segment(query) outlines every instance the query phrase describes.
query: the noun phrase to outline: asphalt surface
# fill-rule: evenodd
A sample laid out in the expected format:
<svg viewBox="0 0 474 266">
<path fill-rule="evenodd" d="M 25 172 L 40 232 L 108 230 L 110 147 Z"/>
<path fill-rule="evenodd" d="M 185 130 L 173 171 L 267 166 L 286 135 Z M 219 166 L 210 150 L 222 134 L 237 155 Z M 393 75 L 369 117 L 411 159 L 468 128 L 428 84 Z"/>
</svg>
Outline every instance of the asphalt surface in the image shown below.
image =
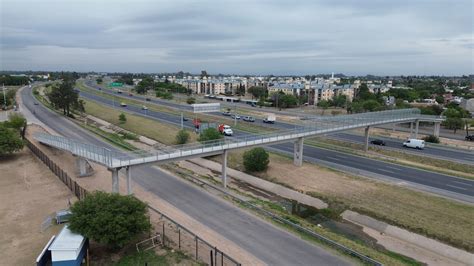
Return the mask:
<svg viewBox="0 0 474 266">
<path fill-rule="evenodd" d="M 422 156 L 430 156 L 442 159 L 451 160 L 462 163 L 470 164 L 474 164 L 474 151 L 470 151 L 451 148 L 441 148 L 433 146 L 422 150 L 406 149 L 401 144 L 401 140 L 390 138 L 383 138 L 386 142 L 388 147 L 404 152 L 406 152 Z M 183 105 L 165 100 L 159 99 L 151 96 L 150 101 L 145 101 L 145 97 L 141 95 L 136 95 L 130 96 L 125 91 L 121 94 L 116 94 L 111 90 L 102 88 L 90 80 L 86 80 L 85 84 L 91 88 L 97 89 L 101 88 L 102 92 L 108 95 L 116 96 L 115 106 L 119 106 L 121 97 L 122 97 L 134 100 L 142 100 L 145 106 L 151 103 L 192 112 L 191 106 L 187 105 Z M 299 127 L 297 125 L 278 121 L 274 124 L 267 124 L 263 123 L 262 119 L 256 118 L 255 123 L 267 127 L 283 130 L 292 130 Z M 359 143 L 364 143 L 364 137 L 359 135 L 353 134 L 349 132 L 339 133 L 329 135 L 343 141 L 349 141 Z M 91 93 L 82 92 L 80 93 L 89 98 L 100 101 L 100 98 Z M 222 116 L 222 113 L 210 113 L 215 115 Z M 239 123 L 247 123 L 241 120 L 240 119 Z M 239 104 L 245 106 L 246 104 L 241 103 Z M 145 113 L 143 109 L 141 113 Z M 168 121 L 172 121 L 171 119 L 167 119 Z M 307 123 L 311 123 L 308 119 Z M 398 128 L 403 129 L 403 126 Z"/>
<path fill-rule="evenodd" d="M 387 163 L 380 161 L 358 156 L 306 145 L 304 147 L 304 155 L 307 160 L 316 160 L 328 164 L 333 167 L 338 165 L 342 169 L 350 168 L 365 173 L 375 174 L 372 177 L 384 176 L 393 179 L 405 182 L 418 188 L 437 194 L 463 201 L 470 202 L 474 202 L 474 181 L 438 173 L 405 166 Z M 180 124 L 180 116 L 157 112 L 148 111 L 147 116 L 150 118 L 178 125 Z M 112 100 L 100 96 L 95 94 L 80 91 L 80 95 L 85 98 L 93 100 L 112 106 Z M 294 148 L 292 142 L 270 146 L 278 151 L 282 151 L 286 153 L 292 153 Z M 139 106 L 129 105 L 126 107 L 115 107 L 128 112 L 144 115 L 144 110 Z M 234 138 L 242 138 L 248 135 L 253 135 L 250 133 L 234 130 Z M 185 121 L 185 127 L 193 128 L 191 121 Z"/>
<path fill-rule="evenodd" d="M 133 167 L 132 174 L 134 180 L 143 187 L 149 190 L 198 221 L 219 233 L 245 250 L 270 265 L 347 265 L 351 264 L 344 258 L 340 258 L 320 247 L 311 244 L 256 217 L 205 191 L 176 177 L 167 174 L 152 166 Z M 31 94 L 31 89 L 25 88 L 21 93 L 23 104 L 27 109 L 34 111 L 34 115 L 47 126 L 66 137 L 73 138 L 88 143 L 109 148 L 113 150 L 118 150 L 104 141 L 98 139 L 68 120 L 41 105 L 34 105 L 35 100 Z"/>
</svg>

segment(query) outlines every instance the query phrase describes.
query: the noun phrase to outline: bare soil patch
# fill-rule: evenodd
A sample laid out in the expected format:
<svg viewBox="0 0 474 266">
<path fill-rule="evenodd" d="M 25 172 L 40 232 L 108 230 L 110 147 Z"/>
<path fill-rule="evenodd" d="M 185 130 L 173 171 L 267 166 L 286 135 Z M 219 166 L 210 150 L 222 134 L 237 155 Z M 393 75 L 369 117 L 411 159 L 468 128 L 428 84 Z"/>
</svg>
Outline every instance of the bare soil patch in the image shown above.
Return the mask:
<svg viewBox="0 0 474 266">
<path fill-rule="evenodd" d="M 57 234 L 62 226 L 55 225 L 41 233 L 41 225 L 47 216 L 61 209 L 68 208 L 68 201 L 74 202 L 75 198 L 65 185 L 39 160 L 26 148 L 8 159 L 3 158 L 0 162 L 0 253 L 3 265 L 32 265 L 41 251 L 52 235 Z"/>
</svg>

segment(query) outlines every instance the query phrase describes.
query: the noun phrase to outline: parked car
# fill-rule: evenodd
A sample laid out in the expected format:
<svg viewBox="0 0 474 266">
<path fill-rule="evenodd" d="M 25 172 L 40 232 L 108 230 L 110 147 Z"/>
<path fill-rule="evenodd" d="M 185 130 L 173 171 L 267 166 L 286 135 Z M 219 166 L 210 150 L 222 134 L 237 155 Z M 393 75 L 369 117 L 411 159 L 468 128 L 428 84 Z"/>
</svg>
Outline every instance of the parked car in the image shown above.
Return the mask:
<svg viewBox="0 0 474 266">
<path fill-rule="evenodd" d="M 244 116 L 243 119 L 244 121 L 251 122 L 255 122 L 255 119 L 251 116 Z"/>
<path fill-rule="evenodd" d="M 127 107 L 127 104 L 123 102 L 121 102 L 120 105 L 122 107 Z"/>
<path fill-rule="evenodd" d="M 226 112 L 222 112 L 222 115 L 227 116 L 231 116 L 231 113 L 228 111 L 224 111 Z"/>
<path fill-rule="evenodd" d="M 380 139 L 375 139 L 371 141 L 370 142 L 370 143 L 375 145 L 384 146 L 386 145 L 385 141 L 384 141 Z"/>
<path fill-rule="evenodd" d="M 425 141 L 423 140 L 413 139 L 409 139 L 403 143 L 403 147 L 414 148 L 419 149 L 423 149 L 425 146 Z"/>
<path fill-rule="evenodd" d="M 240 119 L 241 117 L 237 114 L 233 114 L 232 113 L 231 118 L 236 119 Z"/>
<path fill-rule="evenodd" d="M 465 140 L 468 141 L 474 141 L 474 135 L 469 135 L 465 137 Z"/>
</svg>

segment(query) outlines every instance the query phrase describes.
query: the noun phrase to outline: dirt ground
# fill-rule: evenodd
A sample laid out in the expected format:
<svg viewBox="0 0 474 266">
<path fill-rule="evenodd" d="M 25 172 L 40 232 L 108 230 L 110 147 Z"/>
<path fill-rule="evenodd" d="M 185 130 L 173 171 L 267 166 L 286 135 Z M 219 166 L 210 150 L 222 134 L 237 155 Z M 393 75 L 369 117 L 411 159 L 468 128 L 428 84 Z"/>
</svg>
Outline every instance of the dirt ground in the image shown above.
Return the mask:
<svg viewBox="0 0 474 266">
<path fill-rule="evenodd" d="M 1 265 L 33 265 L 36 258 L 51 237 L 59 232 L 62 226 L 55 225 L 41 233 L 41 225 L 47 216 L 59 210 L 68 208 L 68 201 L 74 202 L 75 198 L 66 186 L 38 159 L 33 155 L 29 149 L 25 148 L 24 150 L 7 159 L 2 158 L 0 162 L 0 249 Z"/>
<path fill-rule="evenodd" d="M 241 248 L 231 241 L 225 238 L 210 228 L 205 225 L 200 223 L 156 195 L 132 181 L 133 192 L 136 197 L 148 204 L 161 211 L 168 216 L 177 221 L 185 227 L 191 230 L 210 243 L 236 259 L 246 265 L 260 265 L 264 264 L 260 260 Z M 75 162 L 76 158 L 69 153 L 52 148 L 50 148 L 33 141 L 44 153 L 48 154 L 53 161 L 65 171 L 81 186 L 89 191 L 102 190 L 102 191 L 111 192 L 111 173 L 103 166 L 91 162 L 91 164 L 95 172 L 94 174 L 85 178 L 76 178 L 77 171 Z M 37 125 L 33 125 L 28 127 L 27 138 L 32 139 L 31 137 L 34 132 L 45 131 Z M 126 194 L 126 181 L 124 176 L 120 174 L 119 189 L 121 194 Z M 133 169 L 132 171 L 132 179 L 133 177 Z"/>
</svg>

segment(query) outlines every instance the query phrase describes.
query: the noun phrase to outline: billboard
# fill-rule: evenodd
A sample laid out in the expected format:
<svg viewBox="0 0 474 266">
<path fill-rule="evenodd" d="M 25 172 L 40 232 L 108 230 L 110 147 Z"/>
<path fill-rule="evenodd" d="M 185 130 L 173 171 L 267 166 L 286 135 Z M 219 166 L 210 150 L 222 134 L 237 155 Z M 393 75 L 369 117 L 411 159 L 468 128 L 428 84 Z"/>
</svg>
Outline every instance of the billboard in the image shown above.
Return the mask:
<svg viewBox="0 0 474 266">
<path fill-rule="evenodd" d="M 203 113 L 216 112 L 220 112 L 220 103 L 205 103 L 201 104 L 192 104 L 193 112 L 196 113 Z"/>
</svg>

